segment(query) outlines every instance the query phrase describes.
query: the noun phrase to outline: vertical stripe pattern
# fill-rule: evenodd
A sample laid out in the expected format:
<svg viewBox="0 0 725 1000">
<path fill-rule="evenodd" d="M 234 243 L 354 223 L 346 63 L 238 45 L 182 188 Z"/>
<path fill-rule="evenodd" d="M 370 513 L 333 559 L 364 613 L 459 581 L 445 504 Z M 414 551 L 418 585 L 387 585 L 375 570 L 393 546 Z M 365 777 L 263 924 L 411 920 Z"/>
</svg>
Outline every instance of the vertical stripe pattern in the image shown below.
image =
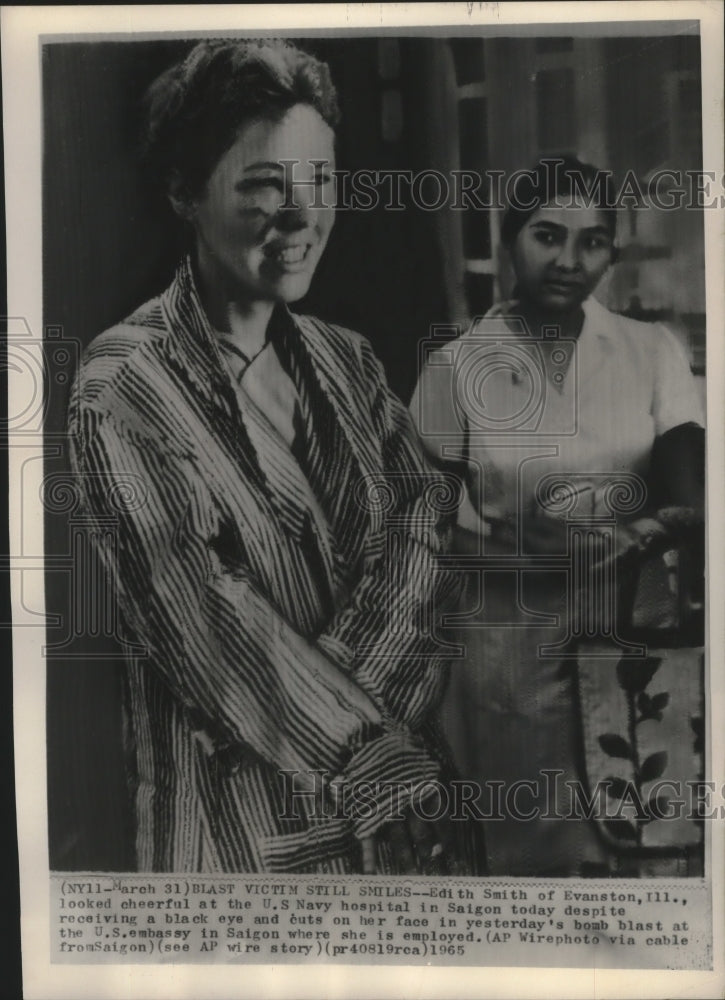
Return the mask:
<svg viewBox="0 0 725 1000">
<path fill-rule="evenodd" d="M 446 538 L 446 518 L 426 499 L 440 479 L 425 466 L 405 409 L 387 388 L 382 369 L 364 338 L 318 320 L 284 312 L 275 347 L 301 401 L 299 439 L 292 450 L 259 413 L 243 410 L 198 297 L 189 262 L 183 262 L 169 290 L 90 344 L 72 390 L 69 425 L 85 513 L 91 518 L 116 517 L 116 554 L 104 550 L 128 634 L 145 645 L 147 655 L 128 665 L 130 731 L 136 760 L 137 859 L 139 871 L 273 871 L 350 872 L 360 861 L 355 839 L 383 826 L 386 814 L 314 816 L 307 799 L 288 820 L 280 769 L 323 771 L 342 782 L 416 782 L 440 776 L 440 755 L 427 734 L 442 691 L 444 668 L 430 638 L 429 617 L 454 597 L 455 580 L 435 565 Z M 393 500 L 387 512 L 361 500 L 369 483 L 387 485 Z M 390 852 L 381 844 L 381 864 L 390 864 Z M 390 519 L 394 520 L 396 545 L 391 546 Z"/>
</svg>

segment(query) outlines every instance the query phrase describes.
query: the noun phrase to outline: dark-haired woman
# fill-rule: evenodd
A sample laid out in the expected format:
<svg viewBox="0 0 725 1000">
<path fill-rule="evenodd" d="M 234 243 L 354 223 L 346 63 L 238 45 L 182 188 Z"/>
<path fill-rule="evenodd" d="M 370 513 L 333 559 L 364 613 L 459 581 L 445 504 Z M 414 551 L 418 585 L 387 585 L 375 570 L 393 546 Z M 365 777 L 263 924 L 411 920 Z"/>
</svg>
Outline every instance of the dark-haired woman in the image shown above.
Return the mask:
<svg viewBox="0 0 725 1000">
<path fill-rule="evenodd" d="M 446 511 L 435 503 L 442 480 L 426 466 L 406 411 L 388 389 L 381 366 L 363 337 L 287 309 L 306 293 L 333 226 L 335 93 L 325 65 L 286 42 L 203 42 L 157 80 L 149 92 L 147 159 L 191 237 L 191 249 L 168 290 L 90 344 L 75 382 L 69 421 L 86 513 L 93 518 L 118 517 L 114 545 L 104 552 L 129 635 L 147 651 L 128 668 L 128 733 L 134 745 L 137 865 L 141 871 L 314 872 L 453 871 L 459 861 L 445 822 L 415 816 L 416 796 L 432 796 L 445 771 L 445 752 L 431 720 L 440 699 L 443 669 L 424 624 L 451 591 L 454 581 L 435 566 L 447 538 Z M 127 502 L 120 516 L 110 501 L 123 486 Z M 389 517 L 398 525 L 393 559 L 389 542 Z"/>
<path fill-rule="evenodd" d="M 613 259 L 616 219 L 611 181 L 605 173 L 577 160 L 543 161 L 520 180 L 503 221 L 502 238 L 516 275 L 515 299 L 497 305 L 465 335 L 430 356 L 411 406 L 431 456 L 438 464 L 457 463 L 467 481 L 467 498 L 460 512 L 457 543 L 462 554 L 491 557 L 484 573 L 471 574 L 460 637 L 466 658 L 453 668 L 445 713 L 461 772 L 482 783 L 481 812 L 488 819 L 485 837 L 490 874 L 535 875 L 615 874 L 615 854 L 593 823 L 577 820 L 576 787 L 584 810 L 591 791 L 581 766 L 583 743 L 598 736 L 582 730 L 578 709 L 574 639 L 606 632 L 612 641 L 604 670 L 613 676 L 624 591 L 612 585 L 612 572 L 673 545 L 672 532 L 690 535 L 702 521 L 702 410 L 687 361 L 675 337 L 663 326 L 633 321 L 606 310 L 592 295 Z M 660 494 L 647 496 L 654 452 L 658 457 Z M 632 761 L 612 760 L 611 770 L 630 778 Z M 621 847 L 636 847 L 625 828 Z"/>
</svg>

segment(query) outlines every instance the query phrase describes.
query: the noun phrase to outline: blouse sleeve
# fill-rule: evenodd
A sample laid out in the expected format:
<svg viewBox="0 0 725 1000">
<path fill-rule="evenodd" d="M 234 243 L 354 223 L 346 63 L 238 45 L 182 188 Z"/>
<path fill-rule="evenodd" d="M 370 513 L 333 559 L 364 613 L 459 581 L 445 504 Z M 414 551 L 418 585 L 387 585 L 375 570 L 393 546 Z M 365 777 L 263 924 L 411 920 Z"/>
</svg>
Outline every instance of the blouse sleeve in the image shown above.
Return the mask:
<svg viewBox="0 0 725 1000">
<path fill-rule="evenodd" d="M 704 416 L 696 384 L 683 349 L 674 334 L 664 326 L 658 325 L 655 329 L 657 338 L 655 350 L 654 383 L 652 414 L 655 426 L 655 434 L 659 437 L 673 428 L 690 422 L 704 427 Z"/>
<path fill-rule="evenodd" d="M 447 346 L 433 352 L 426 361 L 415 389 L 410 406 L 410 412 L 427 455 L 437 465 L 450 461 L 464 461 L 465 428 L 462 424 L 463 417 L 457 408 L 454 398 L 455 385 L 454 378 L 454 349 Z"/>
</svg>

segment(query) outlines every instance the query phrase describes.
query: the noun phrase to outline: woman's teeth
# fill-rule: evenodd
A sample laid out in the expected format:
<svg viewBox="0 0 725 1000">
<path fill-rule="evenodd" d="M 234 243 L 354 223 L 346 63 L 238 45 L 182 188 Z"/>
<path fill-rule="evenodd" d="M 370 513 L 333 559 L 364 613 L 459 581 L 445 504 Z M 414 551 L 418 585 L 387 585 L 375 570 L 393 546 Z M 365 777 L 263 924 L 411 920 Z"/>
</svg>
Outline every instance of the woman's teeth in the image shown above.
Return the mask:
<svg viewBox="0 0 725 1000">
<path fill-rule="evenodd" d="M 283 264 L 291 264 L 300 263 L 305 257 L 308 249 L 307 245 L 297 245 L 295 246 L 287 247 L 277 251 L 273 255 L 274 259 Z"/>
</svg>

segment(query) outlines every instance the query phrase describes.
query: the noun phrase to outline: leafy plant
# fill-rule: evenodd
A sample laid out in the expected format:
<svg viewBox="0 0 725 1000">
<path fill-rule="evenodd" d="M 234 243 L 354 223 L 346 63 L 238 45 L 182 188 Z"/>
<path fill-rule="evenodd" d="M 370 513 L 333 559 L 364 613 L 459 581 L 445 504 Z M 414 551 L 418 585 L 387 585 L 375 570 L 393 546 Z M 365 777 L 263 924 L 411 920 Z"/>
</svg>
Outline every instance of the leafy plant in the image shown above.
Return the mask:
<svg viewBox="0 0 725 1000">
<path fill-rule="evenodd" d="M 627 737 L 613 733 L 605 733 L 599 737 L 599 744 L 604 753 L 613 758 L 624 759 L 631 763 L 633 774 L 632 781 L 610 775 L 607 780 L 609 797 L 621 802 L 628 798 L 634 798 L 636 814 L 633 820 L 621 817 L 604 820 L 610 834 L 618 839 L 632 841 L 641 847 L 643 829 L 646 824 L 663 815 L 668 802 L 663 795 L 651 794 L 645 803 L 643 796 L 643 786 L 661 777 L 667 765 L 668 755 L 666 751 L 654 752 L 641 761 L 637 727 L 643 722 L 649 720 L 660 722 L 670 699 L 669 692 L 661 692 L 651 695 L 645 691 L 661 665 L 661 658 L 651 657 L 639 660 L 623 657 L 616 666 L 617 681 L 626 696 L 628 715 Z"/>
</svg>

